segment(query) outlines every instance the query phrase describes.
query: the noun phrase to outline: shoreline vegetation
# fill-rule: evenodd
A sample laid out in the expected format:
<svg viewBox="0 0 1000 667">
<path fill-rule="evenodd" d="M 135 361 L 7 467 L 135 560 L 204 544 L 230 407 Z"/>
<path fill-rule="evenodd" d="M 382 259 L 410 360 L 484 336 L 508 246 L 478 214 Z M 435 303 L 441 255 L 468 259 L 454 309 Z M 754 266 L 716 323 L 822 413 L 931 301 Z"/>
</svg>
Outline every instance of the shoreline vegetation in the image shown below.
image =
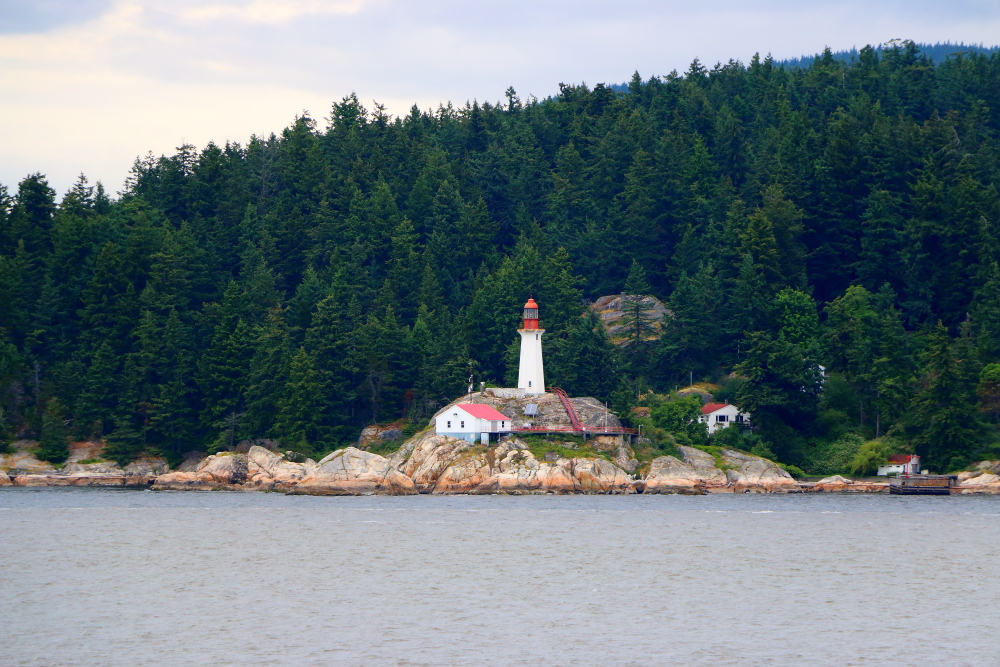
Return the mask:
<svg viewBox="0 0 1000 667">
<path fill-rule="evenodd" d="M 281 132 L 137 159 L 123 191 L 113 196 L 84 176 L 60 198 L 40 171 L 0 188 L 0 454 L 17 457 L 9 443 L 37 440 L 36 457 L 55 466 L 101 466 L 71 461 L 70 440 L 105 442 L 102 456 L 123 466 L 160 459 L 175 473 L 207 455 L 247 457 L 246 442 L 281 453 L 283 465 L 309 466 L 358 444 L 358 433 L 381 424 L 396 435 L 356 449 L 387 462 L 443 407 L 472 387 L 511 387 L 518 377 L 517 329 L 529 295 L 540 305 L 547 382 L 643 434 L 630 455 L 560 446 L 554 463 L 531 437 L 506 465 L 533 466 L 586 487 L 586 465 L 644 479 L 657 471 L 689 475 L 701 465 L 681 451 L 704 451 L 724 478 L 742 472 L 731 451 L 772 461 L 789 476 L 871 473 L 892 454 L 916 454 L 928 470 L 954 472 L 1000 456 L 1000 53 L 961 49 L 933 57 L 909 40 L 862 48 L 848 63 L 826 50 L 805 67 L 784 67 L 766 55 L 642 79 L 638 72 L 620 93 L 607 85 L 561 85 L 556 97 L 522 100 L 511 87 L 500 102 L 451 104 L 394 117 L 349 95 L 333 103 L 322 122 L 304 113 Z M 733 404 L 751 419 L 748 432 L 729 428 L 710 435 L 691 421 L 707 398 Z M 491 451 L 462 451 L 486 480 L 507 483 Z"/>
</svg>

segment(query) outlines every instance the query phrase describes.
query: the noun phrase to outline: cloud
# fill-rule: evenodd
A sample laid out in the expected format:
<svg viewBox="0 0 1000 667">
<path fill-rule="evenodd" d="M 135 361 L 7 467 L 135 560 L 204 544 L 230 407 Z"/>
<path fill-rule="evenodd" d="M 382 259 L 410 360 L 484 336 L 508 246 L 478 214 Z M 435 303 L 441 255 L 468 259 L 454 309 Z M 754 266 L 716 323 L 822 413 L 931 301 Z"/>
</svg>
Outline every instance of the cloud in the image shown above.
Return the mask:
<svg viewBox="0 0 1000 667">
<path fill-rule="evenodd" d="M 256 0 L 243 4 L 213 4 L 182 9 L 178 14 L 184 19 L 190 21 L 202 21 L 235 20 L 250 23 L 285 23 L 304 16 L 329 14 L 338 15 L 354 14 L 360 11 L 366 3 L 362 0 L 342 0 L 338 1 L 320 0 Z"/>
<path fill-rule="evenodd" d="M 112 0 L 4 0 L 2 10 L 0 10 L 0 34 L 41 32 L 64 25 L 78 23 L 101 14 L 112 4 Z"/>
<path fill-rule="evenodd" d="M 394 113 L 405 113 L 413 102 L 426 109 L 444 101 L 499 100 L 510 84 L 521 94 L 542 97 L 557 92 L 559 82 L 623 82 L 637 69 L 644 77 L 685 69 L 695 56 L 708 65 L 734 58 L 746 61 L 756 52 L 789 57 L 903 37 L 923 41 L 993 42 L 1000 33 L 1000 9 L 993 0 L 954 0 L 946 5 L 932 0 L 848 0 L 833 4 L 803 3 L 799 0 L 719 0 L 707 5 L 678 0 L 481 0 L 214 0 L 76 0 L 84 10 L 72 10 L 72 3 L 58 2 L 70 20 L 22 22 L 19 30 L 0 35 L 0 108 L 0 181 L 11 185 L 31 171 L 47 172 L 60 192 L 66 190 L 80 171 L 119 189 L 134 158 L 148 151 L 169 153 L 186 140 L 202 146 L 208 139 L 245 141 L 251 132 L 278 131 L 304 108 L 322 119 L 332 102 L 355 90 L 370 108 L 376 99 Z M 6 0 L 17 14 L 33 3 L 26 0 Z"/>
</svg>

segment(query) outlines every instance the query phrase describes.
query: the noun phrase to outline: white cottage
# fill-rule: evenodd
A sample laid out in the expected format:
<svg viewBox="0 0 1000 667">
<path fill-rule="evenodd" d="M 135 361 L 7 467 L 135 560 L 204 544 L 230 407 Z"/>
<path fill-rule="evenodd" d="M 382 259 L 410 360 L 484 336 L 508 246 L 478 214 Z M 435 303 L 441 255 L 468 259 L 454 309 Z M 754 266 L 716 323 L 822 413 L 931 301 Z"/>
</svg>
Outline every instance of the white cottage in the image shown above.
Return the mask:
<svg viewBox="0 0 1000 667">
<path fill-rule="evenodd" d="M 488 442 L 491 434 L 511 433 L 511 424 L 510 419 L 490 406 L 481 404 L 454 404 L 438 415 L 435 424 L 437 434 L 450 436 L 466 440 L 473 443 L 480 439 L 484 443 Z"/>
<path fill-rule="evenodd" d="M 885 476 L 897 474 L 920 474 L 920 457 L 916 455 L 890 455 L 886 464 L 879 467 L 877 471 L 877 476 Z"/>
<path fill-rule="evenodd" d="M 749 426 L 750 415 L 739 410 L 735 405 L 724 403 L 708 403 L 701 407 L 702 414 L 698 419 L 699 422 L 707 424 L 708 432 L 709 436 L 719 429 L 735 424 L 742 426 Z"/>
</svg>

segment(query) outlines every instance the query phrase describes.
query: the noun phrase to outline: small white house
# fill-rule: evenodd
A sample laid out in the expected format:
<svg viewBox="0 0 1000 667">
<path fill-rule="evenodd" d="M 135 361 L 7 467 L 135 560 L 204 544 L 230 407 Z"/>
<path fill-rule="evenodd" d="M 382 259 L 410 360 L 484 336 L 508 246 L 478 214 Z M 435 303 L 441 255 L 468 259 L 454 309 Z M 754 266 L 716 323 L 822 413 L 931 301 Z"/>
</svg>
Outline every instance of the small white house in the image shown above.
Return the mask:
<svg viewBox="0 0 1000 667">
<path fill-rule="evenodd" d="M 481 404 L 454 404 L 438 415 L 435 423 L 437 435 L 447 435 L 474 443 L 479 440 L 487 444 L 491 434 L 509 433 L 511 429 L 510 419 L 490 406 Z"/>
<path fill-rule="evenodd" d="M 877 471 L 877 476 L 885 476 L 897 474 L 920 474 L 920 457 L 916 455 L 893 455 L 888 457 L 888 462 L 884 465 L 880 466 Z"/>
<path fill-rule="evenodd" d="M 750 417 L 748 413 L 741 412 L 737 407 L 731 404 L 717 403 L 708 403 L 701 407 L 702 414 L 698 419 L 699 422 L 707 424 L 709 436 L 720 429 L 735 424 L 742 426 L 749 426 Z"/>
</svg>

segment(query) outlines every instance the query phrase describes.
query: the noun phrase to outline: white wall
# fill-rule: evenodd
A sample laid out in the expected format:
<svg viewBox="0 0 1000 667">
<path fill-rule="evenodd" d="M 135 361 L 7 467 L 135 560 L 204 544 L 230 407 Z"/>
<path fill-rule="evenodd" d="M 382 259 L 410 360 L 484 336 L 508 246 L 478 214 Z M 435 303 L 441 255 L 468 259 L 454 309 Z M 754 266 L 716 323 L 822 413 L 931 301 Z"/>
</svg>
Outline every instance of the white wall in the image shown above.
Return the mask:
<svg viewBox="0 0 1000 667">
<path fill-rule="evenodd" d="M 545 386 L 541 338 L 545 331 L 544 329 L 530 330 L 517 330 L 521 336 L 520 357 L 518 384 L 518 388 L 525 390 L 526 394 L 537 395 L 545 393 Z"/>
<path fill-rule="evenodd" d="M 737 415 L 742 415 L 745 422 L 749 421 L 749 413 L 741 413 L 735 405 L 728 405 L 710 414 L 699 417 L 699 421 L 708 424 L 708 432 L 710 435 L 719 429 L 727 427 L 733 424 L 740 424 L 737 420 Z M 726 421 L 720 422 L 717 417 L 721 415 L 726 416 Z"/>
</svg>

